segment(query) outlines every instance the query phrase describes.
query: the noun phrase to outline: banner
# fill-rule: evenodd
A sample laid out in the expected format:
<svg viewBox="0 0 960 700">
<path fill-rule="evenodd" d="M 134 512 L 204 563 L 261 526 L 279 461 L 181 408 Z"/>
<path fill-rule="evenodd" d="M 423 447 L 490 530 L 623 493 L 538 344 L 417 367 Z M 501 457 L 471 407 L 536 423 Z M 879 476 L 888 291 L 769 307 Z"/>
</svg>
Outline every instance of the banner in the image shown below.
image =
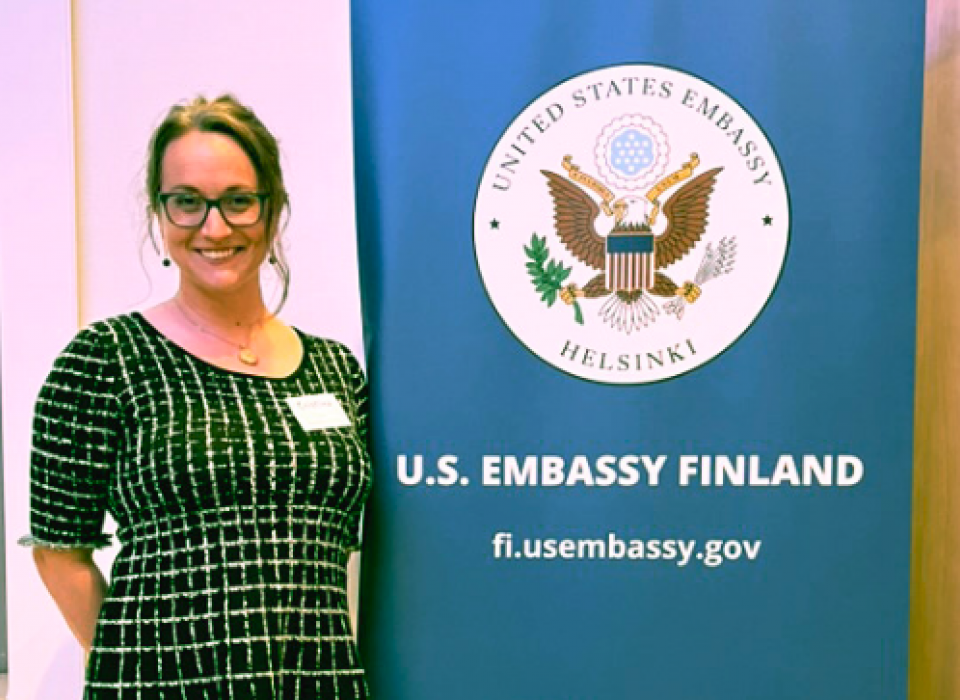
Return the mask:
<svg viewBox="0 0 960 700">
<path fill-rule="evenodd" d="M 903 700 L 906 694 L 914 342 L 923 14 L 915 3 L 814 0 L 800 8 L 774 3 L 444 3 L 391 4 L 355 0 L 352 11 L 358 217 L 377 481 L 365 525 L 360 639 L 377 700 L 595 700 L 643 697 L 676 700 Z"/>
</svg>

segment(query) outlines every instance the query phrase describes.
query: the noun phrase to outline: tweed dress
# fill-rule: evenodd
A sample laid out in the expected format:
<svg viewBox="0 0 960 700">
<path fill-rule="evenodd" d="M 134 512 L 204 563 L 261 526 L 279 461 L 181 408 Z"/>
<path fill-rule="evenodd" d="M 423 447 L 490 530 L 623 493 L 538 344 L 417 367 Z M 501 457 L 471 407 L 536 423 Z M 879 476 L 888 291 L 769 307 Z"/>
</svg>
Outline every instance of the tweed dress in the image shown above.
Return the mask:
<svg viewBox="0 0 960 700">
<path fill-rule="evenodd" d="M 366 446 L 366 386 L 358 363 L 344 346 L 300 333 L 305 356 L 293 375 L 277 380 L 216 368 L 167 340 L 137 312 L 98 322 L 80 332 L 57 359 L 37 401 L 31 469 L 31 534 L 20 543 L 58 548 L 100 548 L 110 543 L 103 531 L 104 513 L 114 517 L 121 548 L 115 560 L 87 667 L 84 698 L 136 700 L 313 698 L 351 700 L 369 697 L 364 674 L 351 633 L 345 590 L 347 554 L 359 546 L 360 514 L 372 480 Z M 286 398 L 332 393 L 349 418 L 350 426 L 304 430 Z"/>
</svg>

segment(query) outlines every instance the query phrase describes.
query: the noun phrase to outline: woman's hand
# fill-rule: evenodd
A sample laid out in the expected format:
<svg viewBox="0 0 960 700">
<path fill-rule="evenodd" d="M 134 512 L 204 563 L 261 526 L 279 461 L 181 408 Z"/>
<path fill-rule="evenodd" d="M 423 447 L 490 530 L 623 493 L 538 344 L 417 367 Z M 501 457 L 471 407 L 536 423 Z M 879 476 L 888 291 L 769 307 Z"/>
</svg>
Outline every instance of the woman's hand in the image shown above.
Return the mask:
<svg viewBox="0 0 960 700">
<path fill-rule="evenodd" d="M 70 628 L 85 652 L 89 652 L 92 645 L 96 623 L 107 588 L 106 580 L 92 558 L 92 549 L 56 549 L 34 546 L 33 554 L 38 571 L 43 582 Z"/>
</svg>

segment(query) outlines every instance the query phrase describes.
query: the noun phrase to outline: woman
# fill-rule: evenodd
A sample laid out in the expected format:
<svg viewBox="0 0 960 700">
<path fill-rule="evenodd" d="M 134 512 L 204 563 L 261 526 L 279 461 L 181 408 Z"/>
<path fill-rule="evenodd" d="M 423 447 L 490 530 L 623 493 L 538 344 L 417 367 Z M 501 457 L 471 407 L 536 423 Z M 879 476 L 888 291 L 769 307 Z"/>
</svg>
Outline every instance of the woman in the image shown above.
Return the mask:
<svg viewBox="0 0 960 700">
<path fill-rule="evenodd" d="M 179 289 L 172 299 L 146 311 L 107 319 L 80 332 L 58 359 L 38 398 L 32 458 L 31 535 L 22 542 L 32 546 L 41 576 L 88 657 L 85 698 L 333 698 L 344 700 L 367 697 L 366 683 L 350 630 L 345 591 L 347 555 L 358 546 L 359 517 L 371 480 L 366 447 L 366 388 L 357 362 L 341 344 L 300 334 L 266 310 L 260 282 L 261 266 L 274 265 L 286 288 L 289 278 L 279 242 L 281 212 L 287 207 L 276 140 L 249 109 L 226 96 L 174 107 L 152 137 L 147 168 L 148 215 L 158 224 L 164 265 L 179 268 Z M 108 588 L 90 552 L 108 543 L 101 529 L 105 511 L 116 519 L 121 547 Z"/>
</svg>

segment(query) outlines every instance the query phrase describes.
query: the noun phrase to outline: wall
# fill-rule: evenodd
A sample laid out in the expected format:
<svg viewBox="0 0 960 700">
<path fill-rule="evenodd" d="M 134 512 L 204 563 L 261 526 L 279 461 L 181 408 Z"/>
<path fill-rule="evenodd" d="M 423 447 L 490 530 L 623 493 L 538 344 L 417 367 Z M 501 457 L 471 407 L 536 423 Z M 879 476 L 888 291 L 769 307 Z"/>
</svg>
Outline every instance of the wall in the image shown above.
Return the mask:
<svg viewBox="0 0 960 700">
<path fill-rule="evenodd" d="M 0 290 L 3 375 L 2 382 L 5 488 L 5 537 L 8 578 L 9 665 L 13 684 L 9 697 L 30 698 L 78 697 L 76 680 L 82 670 L 79 652 L 32 570 L 31 556 L 14 542 L 27 528 L 26 471 L 31 402 L 54 354 L 77 326 L 75 233 L 75 181 L 73 173 L 70 6 L 63 2 L 3 7 L 0 42 L 8 59 L 2 62 L 4 93 L 17 108 L 0 110 L 0 129 L 4 167 L 0 169 L 0 227 Z"/>
<path fill-rule="evenodd" d="M 911 594 L 910 700 L 954 700 L 960 697 L 960 527 L 960 328 L 960 278 L 956 273 L 960 255 L 960 179 L 957 175 L 960 153 L 960 12 L 955 0 L 928 0 L 919 266 L 918 337 L 914 479 L 914 522 Z"/>
</svg>

